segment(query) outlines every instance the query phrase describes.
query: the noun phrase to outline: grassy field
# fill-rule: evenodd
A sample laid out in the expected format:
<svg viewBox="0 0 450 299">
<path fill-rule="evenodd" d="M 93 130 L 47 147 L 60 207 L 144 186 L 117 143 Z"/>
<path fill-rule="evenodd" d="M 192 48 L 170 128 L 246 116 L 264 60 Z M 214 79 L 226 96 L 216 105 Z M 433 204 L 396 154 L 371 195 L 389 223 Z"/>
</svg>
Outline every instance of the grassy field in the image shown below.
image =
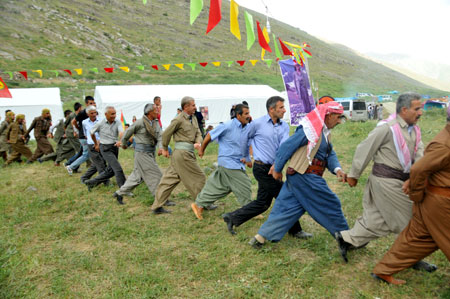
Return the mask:
<svg viewBox="0 0 450 299">
<path fill-rule="evenodd" d="M 154 199 L 143 184 L 135 190 L 135 198 L 125 198 L 126 206 L 118 205 L 112 195 L 117 186 L 101 187 L 89 193 L 79 180 L 80 174 L 69 176 L 64 168 L 47 163 L 29 165 L 15 165 L 0 170 L 0 298 L 84 297 L 113 298 L 233 298 L 254 297 L 277 298 L 400 298 L 450 298 L 450 273 L 448 261 L 440 250 L 426 259 L 438 265 L 439 270 L 431 274 L 407 270 L 397 276 L 408 281 L 401 287 L 383 285 L 373 280 L 369 275 L 375 264 L 391 246 L 394 235 L 371 242 L 365 249 L 349 253 L 350 263 L 344 264 L 338 252 L 336 241 L 306 214 L 301 221 L 304 230 L 314 233 L 314 239 L 300 241 L 287 236 L 281 242 L 267 245 L 259 252 L 247 245 L 249 238 L 255 234 L 264 220 L 252 220 L 238 228 L 236 236 L 230 236 L 220 215 L 239 207 L 233 194 L 220 201 L 218 210 L 205 212 L 204 221 L 197 220 L 188 206 L 193 200 L 181 184 L 172 195 L 178 206 L 171 207 L 173 214 L 154 216 L 149 209 Z M 332 136 L 335 149 L 345 170 L 349 170 L 356 145 L 367 136 L 376 122 L 357 123 L 347 122 L 335 128 Z M 362 212 L 361 199 L 370 166 L 355 189 L 344 186 L 328 173 L 326 177 L 331 188 L 338 194 L 350 227 Z M 444 111 L 426 112 L 420 124 L 426 145 L 445 124 Z M 199 160 L 201 167 L 209 171 L 216 160 L 217 146 L 211 143 L 204 158 Z M 127 175 L 131 172 L 133 165 L 133 150 L 120 152 L 120 160 Z M 161 168 L 168 167 L 168 159 L 157 158 Z M 257 184 L 249 170 L 252 181 L 253 195 L 256 196 Z"/>
</svg>

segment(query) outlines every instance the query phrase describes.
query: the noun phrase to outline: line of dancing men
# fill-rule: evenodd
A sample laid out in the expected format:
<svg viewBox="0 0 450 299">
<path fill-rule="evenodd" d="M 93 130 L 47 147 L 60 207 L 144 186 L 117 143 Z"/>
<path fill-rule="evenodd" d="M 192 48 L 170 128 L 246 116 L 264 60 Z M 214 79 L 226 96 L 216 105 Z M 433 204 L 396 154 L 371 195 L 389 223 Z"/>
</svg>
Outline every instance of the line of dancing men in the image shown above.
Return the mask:
<svg viewBox="0 0 450 299">
<path fill-rule="evenodd" d="M 365 247 L 370 241 L 389 234 L 400 234 L 392 247 L 371 273 L 374 278 L 392 284 L 402 284 L 406 281 L 394 279 L 392 275 L 408 267 L 433 272 L 437 267 L 422 260 L 439 248 L 450 259 L 450 115 L 450 106 L 447 112 L 447 125 L 433 140 L 424 152 L 420 129 L 417 124 L 422 114 L 421 95 L 406 92 L 398 97 L 395 114 L 383 121 L 357 146 L 349 173 L 344 173 L 331 142 L 331 130 L 341 122 L 343 107 L 338 102 L 332 101 L 319 105 L 302 119 L 294 134 L 289 137 L 289 126 L 282 119 L 286 111 L 283 98 L 276 96 L 269 98 L 266 103 L 267 114 L 253 121 L 247 104 L 234 105 L 233 118 L 210 131 L 203 137 L 195 117 L 196 107 L 194 98 L 186 96 L 181 101 L 181 111 L 162 133 L 160 117 L 161 105 L 159 97 L 144 107 L 144 115 L 124 132 L 120 121 L 116 120 L 116 110 L 112 106 L 105 107 L 105 117 L 100 117 L 93 97 L 86 97 L 84 110 L 77 102 L 74 114 L 66 110 L 64 119 L 51 126 L 50 110 L 44 109 L 27 130 L 24 123 L 24 116 L 8 111 L 5 122 L 0 125 L 1 138 L 0 153 L 7 165 L 24 155 L 30 162 L 54 159 L 56 164 L 77 151 L 67 164 L 66 169 L 70 174 L 89 158 L 92 163 L 80 179 L 90 190 L 101 184 L 109 184 L 110 178 L 115 177 L 119 188 L 113 195 L 119 204 L 124 204 L 123 197 L 129 195 L 134 188 L 144 181 L 155 199 L 151 208 L 155 215 L 171 212 L 164 207 L 176 205 L 168 199 L 175 188 L 181 181 L 195 201 L 190 205 L 195 217 L 202 221 L 205 211 L 217 208 L 213 203 L 233 192 L 241 208 L 221 215 L 228 230 L 234 236 L 236 228 L 267 210 L 276 198 L 267 220 L 248 244 L 259 250 L 267 241 L 279 242 L 286 233 L 295 238 L 308 239 L 313 235 L 302 230 L 300 218 L 306 212 L 336 239 L 341 257 L 348 263 L 347 252 Z M 322 175 L 327 168 L 339 181 L 355 187 L 362 173 L 372 160 L 374 164 L 363 195 L 363 213 L 350 229 L 343 213 L 340 200 L 329 188 Z M 202 158 L 211 140 L 219 144 L 217 168 L 207 179 L 197 162 L 195 152 Z M 133 135 L 135 143 L 134 169 L 127 179 L 118 160 L 119 148 L 127 148 L 127 142 Z M 252 200 L 251 181 L 246 172 L 246 167 L 252 168 L 258 187 L 256 199 Z M 155 154 L 170 158 L 170 164 L 163 174 L 155 160 Z M 32 154 L 26 143 L 33 128 L 37 143 L 37 150 Z M 55 140 L 59 148 L 55 154 L 47 139 L 56 127 Z M 14 152 L 6 159 L 7 143 Z M 174 149 L 170 155 L 169 149 L 170 140 L 174 139 Z M 78 134 L 79 143 L 69 139 L 74 135 Z M 282 172 L 287 165 L 285 183 Z"/>
</svg>

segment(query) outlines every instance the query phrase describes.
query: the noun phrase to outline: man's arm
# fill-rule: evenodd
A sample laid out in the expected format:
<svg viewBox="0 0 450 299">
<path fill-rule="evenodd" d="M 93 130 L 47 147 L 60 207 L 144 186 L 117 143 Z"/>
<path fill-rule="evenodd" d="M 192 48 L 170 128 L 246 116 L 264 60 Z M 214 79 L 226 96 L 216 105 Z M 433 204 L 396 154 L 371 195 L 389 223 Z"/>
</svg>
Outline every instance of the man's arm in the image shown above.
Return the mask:
<svg viewBox="0 0 450 299">
<path fill-rule="evenodd" d="M 302 126 L 299 126 L 294 134 L 285 141 L 280 147 L 277 153 L 276 158 L 274 165 L 274 172 L 281 173 L 284 166 L 298 148 L 307 144 L 308 142 Z"/>
<path fill-rule="evenodd" d="M 167 158 L 168 156 L 168 146 L 172 137 L 173 133 L 179 128 L 180 122 L 177 118 L 174 118 L 171 122 L 170 124 L 164 132 L 163 131 L 162 138 L 162 144 L 163 152 L 167 152 Z"/>
<path fill-rule="evenodd" d="M 122 148 L 126 149 L 127 147 L 127 141 L 131 138 L 134 133 L 135 135 L 136 129 L 136 123 L 138 122 L 135 122 L 124 132 L 122 138 L 120 139 L 122 143 Z"/>
<path fill-rule="evenodd" d="M 36 125 L 36 118 L 34 118 L 32 123 L 24 135 L 25 138 L 27 138 L 32 130 L 33 130 Z"/>
<path fill-rule="evenodd" d="M 255 135 L 256 130 L 256 126 L 254 122 L 251 123 L 246 126 L 249 126 L 247 131 L 243 134 L 241 141 L 241 146 L 242 158 L 246 160 L 246 162 L 251 162 L 251 156 L 250 158 L 249 148 L 253 139 Z"/>
<path fill-rule="evenodd" d="M 411 167 L 410 176 L 410 199 L 416 202 L 422 201 L 424 194 L 424 192 L 428 182 L 428 178 L 434 173 L 446 168 L 450 168 L 450 161 L 449 148 L 441 143 L 432 142 L 428 146 L 423 157 Z"/>
<path fill-rule="evenodd" d="M 204 152 L 206 148 L 210 142 L 211 140 L 211 136 L 208 132 L 204 139 L 203 138 L 203 142 L 202 142 L 200 150 L 198 152 L 199 157 L 203 157 L 204 153 Z"/>
<path fill-rule="evenodd" d="M 76 116 L 73 120 L 72 118 L 72 122 L 71 122 L 73 127 L 74 127 L 79 130 L 80 130 L 79 125 L 78 127 L 78 122 L 76 118 Z"/>
</svg>

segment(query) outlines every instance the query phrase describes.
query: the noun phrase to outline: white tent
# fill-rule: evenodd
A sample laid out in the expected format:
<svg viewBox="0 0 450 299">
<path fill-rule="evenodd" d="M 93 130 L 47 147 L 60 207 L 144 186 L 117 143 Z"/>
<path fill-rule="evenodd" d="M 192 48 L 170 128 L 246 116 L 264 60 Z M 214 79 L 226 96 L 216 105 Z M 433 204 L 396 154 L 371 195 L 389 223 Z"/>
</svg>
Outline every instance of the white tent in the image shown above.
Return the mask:
<svg viewBox="0 0 450 299">
<path fill-rule="evenodd" d="M 144 107 L 146 103 L 153 103 L 154 96 L 160 96 L 162 100 L 162 113 L 161 118 L 164 129 L 168 126 L 171 120 L 175 117 L 182 98 L 189 95 L 195 99 L 198 111 L 205 111 L 206 106 L 208 117 L 205 121 L 207 125 L 211 125 L 215 126 L 230 119 L 230 109 L 233 104 L 240 103 L 244 100 L 248 102 L 250 109 L 250 115 L 255 119 L 267 113 L 265 105 L 268 98 L 275 95 L 280 96 L 280 92 L 266 85 L 223 85 L 209 84 L 207 85 L 142 85 L 120 86 L 96 86 L 94 97 L 103 114 L 105 106 L 115 106 L 119 118 L 122 110 L 125 120 L 130 123 L 134 115 L 138 118 L 142 117 Z M 284 118 L 289 119 L 289 113 L 286 113 Z M 289 105 L 286 105 L 287 110 Z"/>
<path fill-rule="evenodd" d="M 60 96 L 60 88 L 25 88 L 23 89 L 9 89 L 9 90 L 13 98 L 0 98 L 0 112 L 3 121 L 5 115 L 4 111 L 8 109 L 12 110 L 16 114 L 24 114 L 28 126 L 30 125 L 34 118 L 41 115 L 42 109 L 46 108 L 50 109 L 53 121 L 63 118 L 63 111 Z M 30 137 L 34 138 L 33 133 Z"/>
</svg>

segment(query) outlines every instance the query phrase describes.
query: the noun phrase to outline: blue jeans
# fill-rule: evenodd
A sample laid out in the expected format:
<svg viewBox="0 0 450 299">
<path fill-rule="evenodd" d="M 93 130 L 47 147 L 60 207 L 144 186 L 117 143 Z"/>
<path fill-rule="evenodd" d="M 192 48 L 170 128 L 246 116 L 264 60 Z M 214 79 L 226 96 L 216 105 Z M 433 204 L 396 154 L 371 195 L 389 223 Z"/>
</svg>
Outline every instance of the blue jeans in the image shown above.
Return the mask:
<svg viewBox="0 0 450 299">
<path fill-rule="evenodd" d="M 282 188 L 278 196 L 266 222 L 261 227 L 258 234 L 271 241 L 279 241 L 306 211 L 318 223 L 330 232 L 333 237 L 335 232 L 349 229 L 341 208 L 341 204 L 339 198 L 331 191 L 323 178 L 314 174 L 302 174 L 297 173 L 293 175 L 287 175 L 287 179 Z"/>
<path fill-rule="evenodd" d="M 72 170 L 78 168 L 81 164 L 85 162 L 89 159 L 89 155 L 87 141 L 86 139 L 81 139 L 79 140 L 82 147 L 82 153 L 81 157 L 80 157 L 68 166 L 72 169 Z"/>
</svg>

